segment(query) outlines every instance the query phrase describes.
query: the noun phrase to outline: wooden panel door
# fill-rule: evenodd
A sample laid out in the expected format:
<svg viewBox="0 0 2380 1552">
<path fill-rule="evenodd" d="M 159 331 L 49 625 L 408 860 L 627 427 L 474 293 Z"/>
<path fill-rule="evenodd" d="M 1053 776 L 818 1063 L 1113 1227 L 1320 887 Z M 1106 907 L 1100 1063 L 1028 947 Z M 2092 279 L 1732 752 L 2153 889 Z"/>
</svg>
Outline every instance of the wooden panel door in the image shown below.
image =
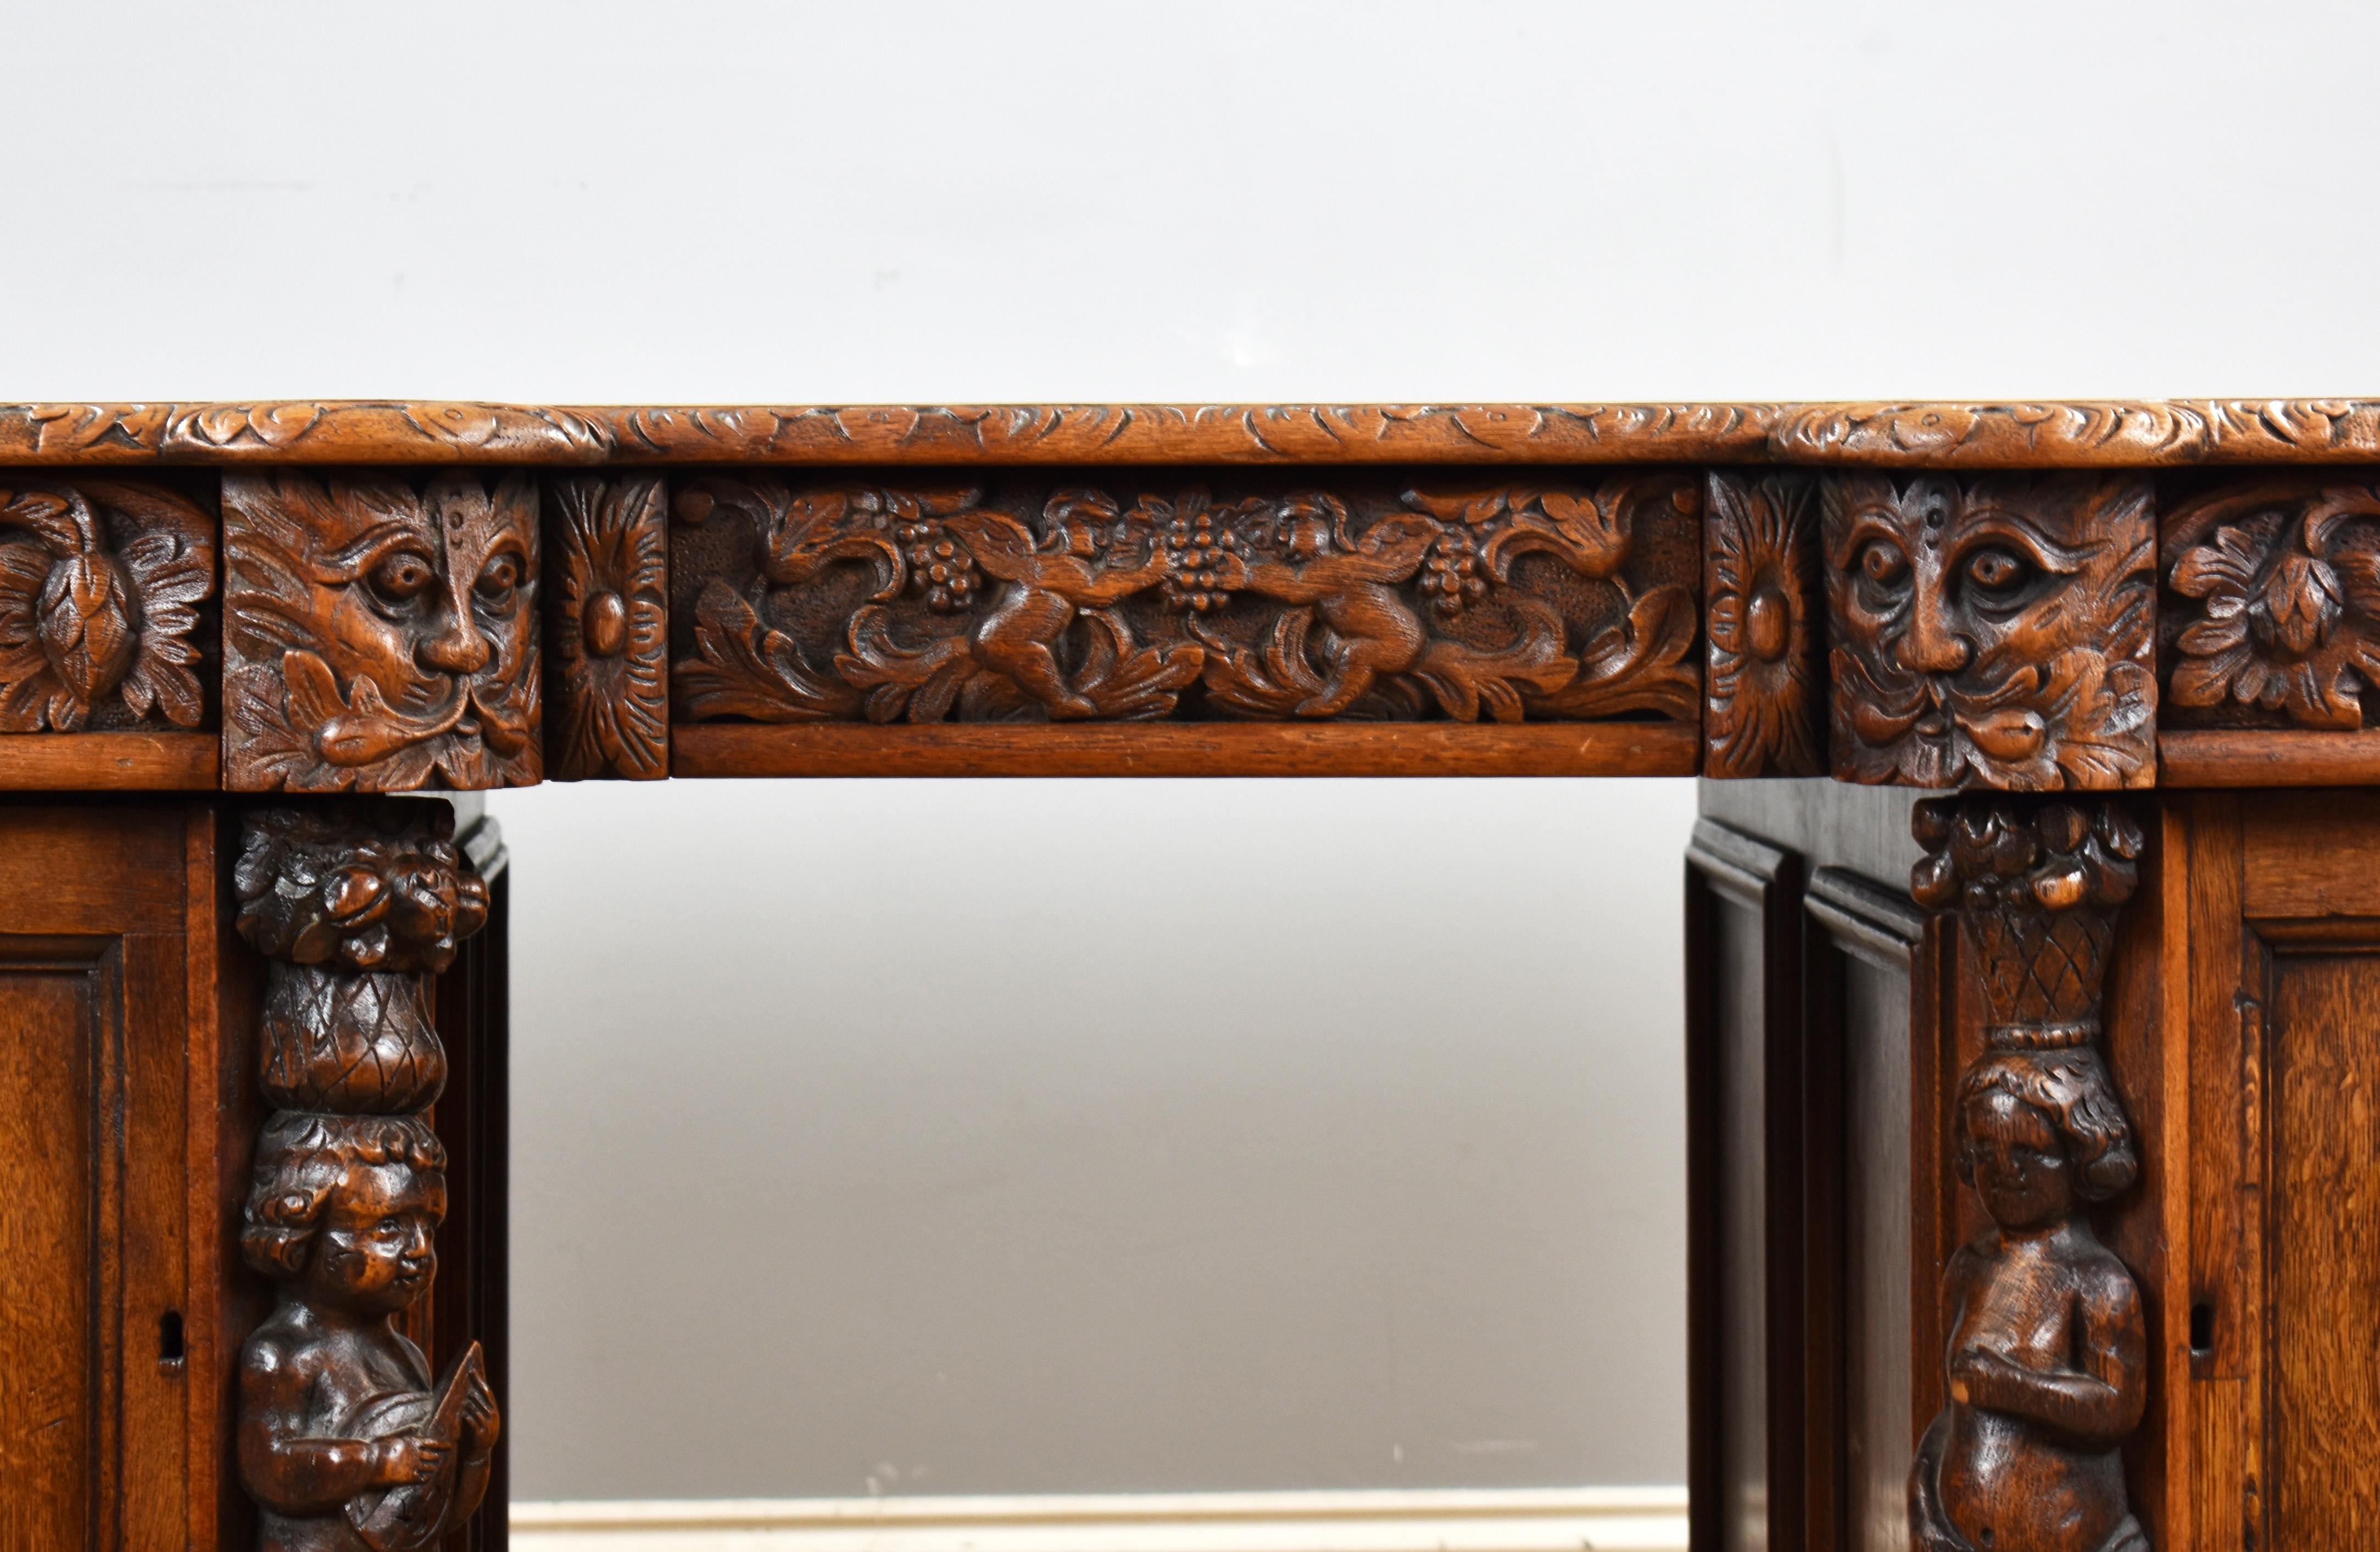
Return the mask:
<svg viewBox="0 0 2380 1552">
<path fill-rule="evenodd" d="M 212 1130 L 216 1089 L 214 816 L 204 804 L 88 801 L 0 804 L 0 1546 L 54 1549 L 166 1548 L 213 1543 L 220 1399 L 207 1378 L 219 1372 L 218 1201 Z"/>
<path fill-rule="evenodd" d="M 2361 791 L 2193 795 L 2185 805 L 2191 871 L 2192 1301 L 2189 1324 L 2196 1545 L 2210 1551 L 2380 1545 L 2380 1476 L 2371 1467 L 2380 1426 L 2380 796 Z"/>
</svg>

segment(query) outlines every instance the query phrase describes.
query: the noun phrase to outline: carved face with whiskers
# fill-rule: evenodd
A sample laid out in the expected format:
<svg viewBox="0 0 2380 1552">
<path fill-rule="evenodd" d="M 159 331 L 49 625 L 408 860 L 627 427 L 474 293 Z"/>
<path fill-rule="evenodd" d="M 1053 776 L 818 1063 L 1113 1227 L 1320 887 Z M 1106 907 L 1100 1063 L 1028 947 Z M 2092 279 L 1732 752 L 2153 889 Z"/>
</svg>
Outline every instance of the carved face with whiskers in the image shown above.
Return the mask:
<svg viewBox="0 0 2380 1552">
<path fill-rule="evenodd" d="M 434 772 L 459 788 L 537 780 L 537 500 L 528 479 L 451 474 L 415 486 L 394 480 L 318 482 L 303 475 L 227 479 L 229 569 L 227 636 L 234 652 L 234 726 L 272 780 L 246 780 L 239 739 L 234 739 L 235 776 L 244 785 L 399 790 L 431 784 Z"/>
<path fill-rule="evenodd" d="M 2148 778 L 2155 687 L 2149 669 L 2153 522 L 2146 485 L 2082 478 L 1958 482 L 1931 476 L 1903 482 L 1857 475 L 1827 481 L 1824 528 L 1834 633 L 1836 775 L 1849 780 L 2027 790 L 2134 785 Z"/>
</svg>

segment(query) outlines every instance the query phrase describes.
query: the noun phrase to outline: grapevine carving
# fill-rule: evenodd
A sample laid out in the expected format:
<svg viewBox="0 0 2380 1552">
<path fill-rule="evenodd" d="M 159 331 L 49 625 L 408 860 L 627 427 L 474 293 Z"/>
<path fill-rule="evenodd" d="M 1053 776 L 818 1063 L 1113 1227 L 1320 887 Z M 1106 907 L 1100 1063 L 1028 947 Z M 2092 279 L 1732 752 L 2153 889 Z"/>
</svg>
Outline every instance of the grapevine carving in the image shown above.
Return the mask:
<svg viewBox="0 0 2380 1552">
<path fill-rule="evenodd" d="M 976 487 L 800 486 L 768 479 L 698 478 L 678 492 L 673 543 L 675 706 L 685 719 L 937 721 L 1190 718 L 1583 719 L 1637 714 L 1691 720 L 1698 714 L 1695 483 L 1682 473 L 1658 470 L 1613 479 L 1589 490 L 1530 484 L 1445 493 L 1402 486 L 1220 495 L 1200 484 L 1124 500 L 1088 485 L 1008 495 Z"/>
<path fill-rule="evenodd" d="M 2154 780 L 2153 500 L 2143 482 L 2087 476 L 1949 478 L 1845 475 L 1822 478 L 1822 521 L 1830 612 L 1833 769 L 1840 780 L 2026 790 L 2147 786 Z"/>
<path fill-rule="evenodd" d="M 1962 1074 L 1956 1098 L 1958 1173 L 1975 1191 L 1994 1227 L 1954 1253 L 1940 1282 L 1947 1405 L 1925 1432 L 1908 1484 L 1912 1542 L 1922 1552 L 1976 1552 L 2022 1547 L 2042 1552 L 2147 1552 L 2149 1541 L 2129 1507 L 2120 1448 L 2143 1417 L 2150 1368 L 2143 1299 L 2131 1271 L 2096 1237 L 2088 1210 L 2130 1190 L 2139 1170 L 2132 1131 L 2100 1050 L 2102 983 L 2120 910 L 2134 890 L 2143 835 L 2131 817 L 2106 800 L 2085 805 L 1996 798 L 1927 800 L 1914 811 L 1914 832 L 1927 854 L 1913 872 L 1912 895 L 1922 906 L 1955 913 L 1985 1011 L 1985 1051 Z"/>
<path fill-rule="evenodd" d="M 537 626 L 538 513 L 535 487 L 526 477 L 445 473 L 423 481 L 330 479 L 286 471 L 226 476 L 226 776 L 234 790 L 401 791 L 439 785 L 460 790 L 529 784 L 540 777 L 540 644 Z"/>
<path fill-rule="evenodd" d="M 2380 683 L 2380 491 L 2368 484 L 2299 477 L 2222 486 L 2182 504 L 2168 518 L 2160 548 L 2169 602 L 2163 622 L 2173 722 L 2180 726 L 2269 726 L 2354 730 L 2366 725 L 2365 693 Z"/>
<path fill-rule="evenodd" d="M 1708 479 L 1706 538 L 1706 623 L 1708 658 L 1704 774 L 1713 777 L 1806 776 L 1825 774 L 1821 600 L 1815 491 L 1808 477 L 1781 473 L 1756 478 L 1714 471 Z"/>
<path fill-rule="evenodd" d="M 0 478 L 0 733 L 75 732 L 89 728 L 199 727 L 208 704 L 200 675 L 199 608 L 214 590 L 214 520 L 191 502 L 163 488 L 106 481 L 24 483 Z"/>
<path fill-rule="evenodd" d="M 454 845 L 452 811 L 443 803 L 344 799 L 309 809 L 273 809 L 249 817 L 234 876 L 239 931 L 270 962 L 260 1045 L 264 1092 L 275 1108 L 262 1127 L 239 1238 L 244 1259 L 282 1289 L 273 1310 L 241 1346 L 237 1446 L 241 1482 L 259 1508 L 258 1546 L 265 1552 L 428 1552 L 479 1509 L 502 1422 L 476 1341 L 433 1383 L 421 1350 L 397 1328 L 396 1318 L 430 1293 L 435 1273 L 434 1235 L 445 1208 L 445 1154 L 426 1116 L 446 1080 L 447 1059 L 431 1020 L 427 982 L 487 920 L 490 892 Z"/>
<path fill-rule="evenodd" d="M 552 593 L 547 611 L 552 671 L 549 776 L 565 781 L 607 776 L 650 780 L 666 776 L 668 765 L 666 515 L 662 480 L 655 475 L 612 481 L 582 476 L 549 483 Z"/>
</svg>

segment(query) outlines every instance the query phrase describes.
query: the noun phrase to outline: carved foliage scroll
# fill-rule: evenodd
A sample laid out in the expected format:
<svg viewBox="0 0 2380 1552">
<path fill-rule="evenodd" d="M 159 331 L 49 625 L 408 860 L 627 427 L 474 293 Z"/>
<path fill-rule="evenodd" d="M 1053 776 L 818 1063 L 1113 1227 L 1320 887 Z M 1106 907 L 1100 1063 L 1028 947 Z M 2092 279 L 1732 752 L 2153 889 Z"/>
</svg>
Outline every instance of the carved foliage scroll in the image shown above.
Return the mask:
<svg viewBox="0 0 2380 1552">
<path fill-rule="evenodd" d="M 550 482 L 546 490 L 552 589 L 547 602 L 551 717 L 546 775 L 564 781 L 605 776 L 656 780 L 668 773 L 667 532 L 662 482 L 657 475 L 609 480 L 582 476 Z"/>
<path fill-rule="evenodd" d="M 2364 458 L 2380 450 L 2380 402 L 2347 399 L 2196 399 L 2065 402 L 1820 404 L 1779 407 L 1768 438 L 1769 454 L 1782 461 L 1862 463 L 1876 465 L 1955 464 L 1970 468 L 2129 467 Z"/>
<path fill-rule="evenodd" d="M 473 789 L 535 783 L 541 775 L 537 496 L 527 477 L 446 473 L 420 481 L 380 477 L 347 479 L 279 471 L 225 478 L 226 567 L 225 777 L 233 790 L 396 791 L 435 787 Z"/>
<path fill-rule="evenodd" d="M 489 891 L 454 846 L 452 811 L 443 802 L 343 799 L 313 808 L 268 810 L 249 818 L 235 874 L 238 931 L 270 960 L 260 1044 L 264 1092 L 274 1107 L 261 1131 L 239 1238 L 244 1259 L 282 1289 L 273 1309 L 241 1347 L 237 1446 L 242 1484 L 259 1507 L 259 1546 L 279 1552 L 426 1552 L 474 1513 L 485 1493 L 501 1422 L 476 1341 L 434 1382 L 420 1350 L 397 1328 L 397 1317 L 429 1294 L 435 1273 L 434 1235 L 445 1208 L 445 1154 L 425 1114 L 444 1083 L 448 1060 L 431 1022 L 427 981 L 487 919 Z"/>
<path fill-rule="evenodd" d="M 159 486 L 110 481 L 21 482 L 0 473 L 0 733 L 75 732 L 90 729 L 200 727 L 207 714 L 206 632 L 200 629 L 200 607 L 215 592 L 215 520 L 189 499 Z"/>
<path fill-rule="evenodd" d="M 1955 1104 L 1957 1167 L 1994 1226 L 1954 1253 L 1940 1283 L 1948 1403 L 1925 1433 L 1908 1485 L 1912 1545 L 1924 1552 L 1975 1552 L 2021 1547 L 2041 1552 L 2147 1552 L 2148 1541 L 2129 1506 L 2119 1447 L 2140 1424 L 2146 1399 L 2148 1345 L 2141 1291 L 2129 1268 L 2096 1237 L 2088 1210 L 2130 1190 L 2139 1169 L 2132 1132 L 2100 1050 L 2102 982 L 2120 909 L 2134 890 L 2143 836 L 2131 819 L 2112 804 L 1975 798 L 1919 804 L 1914 829 L 1927 854 L 1913 872 L 1912 895 L 1928 909 L 1954 911 L 1986 1013 L 1984 1052 L 1961 1077 Z"/>
<path fill-rule="evenodd" d="M 2028 790 L 2144 787 L 2155 781 L 2154 505 L 2147 483 L 2131 479 L 2070 476 L 1981 478 L 1827 476 L 1821 487 L 1832 652 L 1832 757 L 1836 777 L 1857 782 Z"/>
<path fill-rule="evenodd" d="M 1756 477 L 1716 470 L 1708 477 L 1705 551 L 1706 665 L 1704 774 L 1715 777 L 1805 776 L 1824 775 L 1823 621 L 1815 493 L 1809 477 L 1783 473 Z"/>
<path fill-rule="evenodd" d="M 1444 490 L 1348 480 L 1334 489 L 1220 491 L 1193 482 L 1126 495 L 1092 483 L 1013 489 L 702 477 L 678 487 L 671 570 L 674 705 L 686 720 L 936 722 L 1153 718 L 1587 719 L 1635 715 L 1694 720 L 1702 697 L 1695 645 L 1700 489 L 1690 474 L 1654 470 L 1584 486 L 1500 483 Z"/>
<path fill-rule="evenodd" d="M 13 461 L 402 463 L 471 462 L 865 465 L 886 461 L 1185 463 L 1605 463 L 1767 458 L 1779 463 L 2023 469 L 2370 460 L 2380 454 L 2380 400 L 2202 399 L 2078 402 L 1779 404 L 1156 405 L 558 407 L 411 400 L 0 405 L 0 458 Z"/>
<path fill-rule="evenodd" d="M 2260 727 L 2355 730 L 2368 724 L 2364 695 L 2380 682 L 2380 490 L 2367 481 L 2311 479 L 2299 475 L 2226 484 L 2178 504 L 2163 525 L 2161 561 L 2167 593 L 2162 618 L 2169 722 L 2183 727 Z"/>
</svg>

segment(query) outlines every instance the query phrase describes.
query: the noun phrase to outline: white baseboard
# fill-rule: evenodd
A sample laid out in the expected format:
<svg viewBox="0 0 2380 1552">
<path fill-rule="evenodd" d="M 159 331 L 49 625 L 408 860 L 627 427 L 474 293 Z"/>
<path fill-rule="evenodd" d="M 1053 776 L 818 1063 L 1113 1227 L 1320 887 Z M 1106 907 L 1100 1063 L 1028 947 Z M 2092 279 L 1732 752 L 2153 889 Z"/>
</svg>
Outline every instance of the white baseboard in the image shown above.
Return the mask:
<svg viewBox="0 0 2380 1552">
<path fill-rule="evenodd" d="M 1551 1489 L 812 1499 L 515 1503 L 510 1509 L 511 1540 L 519 1552 L 1649 1552 L 1687 1547 L 1687 1494 L 1683 1487 L 1584 1487 Z"/>
</svg>

